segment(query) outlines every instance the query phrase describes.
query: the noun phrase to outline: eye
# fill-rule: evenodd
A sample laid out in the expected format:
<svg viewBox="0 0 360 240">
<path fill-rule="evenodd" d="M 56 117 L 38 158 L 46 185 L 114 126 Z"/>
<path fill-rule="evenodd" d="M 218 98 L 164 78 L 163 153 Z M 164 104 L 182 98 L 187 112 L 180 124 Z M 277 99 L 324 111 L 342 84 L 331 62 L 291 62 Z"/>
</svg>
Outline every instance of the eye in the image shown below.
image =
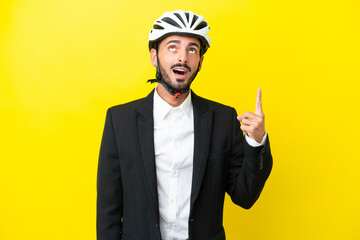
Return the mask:
<svg viewBox="0 0 360 240">
<path fill-rule="evenodd" d="M 193 48 L 190 48 L 189 51 L 189 53 L 197 53 L 197 49 Z"/>
<path fill-rule="evenodd" d="M 169 50 L 171 51 L 175 51 L 176 49 L 177 48 L 173 45 L 171 46 L 169 46 Z"/>
</svg>

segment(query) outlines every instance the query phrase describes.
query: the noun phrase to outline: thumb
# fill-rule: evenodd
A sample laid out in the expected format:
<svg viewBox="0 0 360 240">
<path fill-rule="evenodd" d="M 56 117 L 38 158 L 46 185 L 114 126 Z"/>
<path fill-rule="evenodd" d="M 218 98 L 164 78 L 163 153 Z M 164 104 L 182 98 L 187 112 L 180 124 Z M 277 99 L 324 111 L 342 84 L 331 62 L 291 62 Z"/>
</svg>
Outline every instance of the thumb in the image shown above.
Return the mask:
<svg viewBox="0 0 360 240">
<path fill-rule="evenodd" d="M 262 103 L 261 98 L 262 94 L 261 89 L 260 87 L 257 92 L 256 104 L 256 108 L 255 113 L 257 115 L 261 115 L 259 116 L 263 115 Z"/>
</svg>

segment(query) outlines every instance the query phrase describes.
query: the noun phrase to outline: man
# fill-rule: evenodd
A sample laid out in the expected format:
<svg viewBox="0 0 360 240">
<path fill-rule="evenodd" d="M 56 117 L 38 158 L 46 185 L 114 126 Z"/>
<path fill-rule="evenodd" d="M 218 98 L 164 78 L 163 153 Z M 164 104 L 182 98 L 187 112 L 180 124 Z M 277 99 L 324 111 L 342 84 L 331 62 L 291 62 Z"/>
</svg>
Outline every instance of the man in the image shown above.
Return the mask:
<svg viewBox="0 0 360 240">
<path fill-rule="evenodd" d="M 152 64 L 157 68 L 156 79 L 148 81 L 160 83 L 147 97 L 108 109 L 100 152 L 98 171 L 97 226 L 97 235 L 99 240 L 137 239 L 142 240 L 186 240 L 220 240 L 225 239 L 225 233 L 222 225 L 224 197 L 226 191 L 231 197 L 233 202 L 247 209 L 253 205 L 259 196 L 272 167 L 272 159 L 268 138 L 264 128 L 264 117 L 261 106 L 261 90 L 258 91 L 257 103 L 255 113 L 247 112 L 238 118 L 234 109 L 202 98 L 190 90 L 190 85 L 201 68 L 205 53 L 210 46 L 210 38 L 206 35 L 209 30 L 207 23 L 202 16 L 180 10 L 172 12 L 167 12 L 154 23 L 149 35 L 149 47 Z M 244 138 L 242 130 L 247 134 Z"/>
</svg>

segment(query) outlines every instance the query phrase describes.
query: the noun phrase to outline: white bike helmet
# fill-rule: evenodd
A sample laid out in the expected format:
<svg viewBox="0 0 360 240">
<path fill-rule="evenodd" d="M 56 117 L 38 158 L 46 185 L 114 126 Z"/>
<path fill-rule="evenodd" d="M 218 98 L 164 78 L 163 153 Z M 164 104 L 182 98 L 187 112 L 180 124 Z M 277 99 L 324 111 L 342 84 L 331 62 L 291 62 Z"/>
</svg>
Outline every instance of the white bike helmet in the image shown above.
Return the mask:
<svg viewBox="0 0 360 240">
<path fill-rule="evenodd" d="M 211 41 L 210 37 L 206 35 L 210 30 L 208 25 L 203 16 L 192 13 L 194 12 L 188 11 L 177 10 L 172 12 L 166 12 L 158 19 L 153 23 L 153 27 L 150 31 L 149 36 L 149 50 L 157 47 L 156 43 L 169 35 L 175 34 L 180 35 L 192 36 L 197 38 L 201 40 L 202 44 L 202 54 L 204 54 L 210 46 Z"/>
</svg>

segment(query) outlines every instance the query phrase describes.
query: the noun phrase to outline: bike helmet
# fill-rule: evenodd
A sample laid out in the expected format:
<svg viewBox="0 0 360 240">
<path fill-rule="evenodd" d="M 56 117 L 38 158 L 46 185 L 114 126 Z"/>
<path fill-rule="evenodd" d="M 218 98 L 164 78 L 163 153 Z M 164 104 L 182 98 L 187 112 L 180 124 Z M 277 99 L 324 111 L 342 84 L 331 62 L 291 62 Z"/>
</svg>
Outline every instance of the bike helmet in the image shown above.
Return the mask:
<svg viewBox="0 0 360 240">
<path fill-rule="evenodd" d="M 177 10 L 172 12 L 166 12 L 158 19 L 153 23 L 153 27 L 150 31 L 149 36 L 149 50 L 157 47 L 156 43 L 166 37 L 173 34 L 190 36 L 198 38 L 202 44 L 202 54 L 204 54 L 210 46 L 211 41 L 210 37 L 206 35 L 210 30 L 208 25 L 203 16 L 192 13 L 194 12 L 188 11 Z"/>
</svg>

